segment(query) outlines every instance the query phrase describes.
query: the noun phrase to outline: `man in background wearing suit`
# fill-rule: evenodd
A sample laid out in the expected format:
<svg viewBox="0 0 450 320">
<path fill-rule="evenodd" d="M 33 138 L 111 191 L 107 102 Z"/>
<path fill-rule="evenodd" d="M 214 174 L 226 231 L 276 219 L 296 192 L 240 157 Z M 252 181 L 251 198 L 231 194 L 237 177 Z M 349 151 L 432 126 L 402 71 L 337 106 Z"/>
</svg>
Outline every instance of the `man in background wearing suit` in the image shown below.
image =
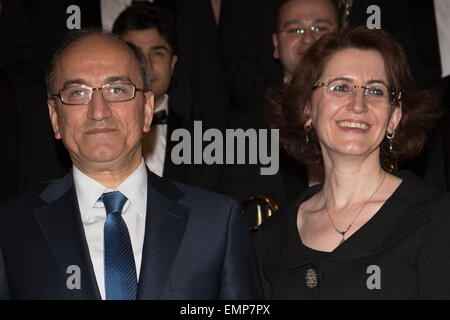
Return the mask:
<svg viewBox="0 0 450 320">
<path fill-rule="evenodd" d="M 18 299 L 250 299 L 260 298 L 259 280 L 249 241 L 241 224 L 238 204 L 228 198 L 199 189 L 161 179 L 146 168 L 142 156 L 142 134 L 151 130 L 153 100 L 145 58 L 137 48 L 110 34 L 97 30 L 83 29 L 69 35 L 52 60 L 48 77 L 48 106 L 55 137 L 63 140 L 73 163 L 73 170 L 63 178 L 29 189 L 0 203 L 0 297 Z"/>
<path fill-rule="evenodd" d="M 264 111 L 268 94 L 271 89 L 276 89 L 290 80 L 305 51 L 322 36 L 338 29 L 338 8 L 334 0 L 228 0 L 223 3 L 221 22 L 221 47 L 234 109 L 233 114 L 238 115 L 231 119 L 231 126 L 261 128 L 269 127 Z M 250 166 L 244 167 L 231 167 L 227 173 L 223 192 L 231 195 L 235 198 L 243 200 L 252 195 L 260 194 L 269 197 L 277 203 L 279 208 L 283 208 L 296 201 L 301 193 L 310 185 L 321 183 L 323 179 L 323 168 L 309 166 L 308 170 L 280 147 L 280 168 L 278 174 L 273 176 L 262 176 Z M 240 177 L 249 175 L 253 177 L 242 182 Z"/>
<path fill-rule="evenodd" d="M 178 128 L 188 129 L 193 135 L 193 122 L 184 120 L 179 113 L 180 106 L 174 106 L 174 100 L 169 99 L 170 95 L 169 90 L 172 76 L 177 62 L 175 26 L 173 18 L 170 12 L 156 5 L 144 1 L 133 4 L 122 12 L 114 22 L 112 31 L 126 41 L 136 45 L 145 54 L 150 70 L 150 81 L 155 100 L 155 107 L 151 131 L 144 135 L 143 146 L 144 157 L 146 164 L 153 173 L 168 179 L 208 189 L 213 191 L 217 191 L 220 175 L 220 165 L 193 165 L 185 164 L 175 165 L 171 160 L 171 150 L 177 143 L 171 140 L 172 132 Z M 182 105 L 186 109 L 189 105 Z"/>
</svg>

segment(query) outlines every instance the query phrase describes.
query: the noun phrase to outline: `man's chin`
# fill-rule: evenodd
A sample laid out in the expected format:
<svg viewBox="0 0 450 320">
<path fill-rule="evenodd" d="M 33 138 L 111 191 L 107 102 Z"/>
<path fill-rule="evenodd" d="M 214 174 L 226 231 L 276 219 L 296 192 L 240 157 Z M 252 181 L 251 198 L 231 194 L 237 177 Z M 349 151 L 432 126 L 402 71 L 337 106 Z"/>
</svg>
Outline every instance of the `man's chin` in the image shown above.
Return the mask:
<svg viewBox="0 0 450 320">
<path fill-rule="evenodd" d="M 94 152 L 92 152 L 88 154 L 88 155 L 84 157 L 86 161 L 87 161 L 93 165 L 100 165 L 112 163 L 116 161 L 119 157 L 119 153 L 115 150 L 97 150 Z"/>
</svg>

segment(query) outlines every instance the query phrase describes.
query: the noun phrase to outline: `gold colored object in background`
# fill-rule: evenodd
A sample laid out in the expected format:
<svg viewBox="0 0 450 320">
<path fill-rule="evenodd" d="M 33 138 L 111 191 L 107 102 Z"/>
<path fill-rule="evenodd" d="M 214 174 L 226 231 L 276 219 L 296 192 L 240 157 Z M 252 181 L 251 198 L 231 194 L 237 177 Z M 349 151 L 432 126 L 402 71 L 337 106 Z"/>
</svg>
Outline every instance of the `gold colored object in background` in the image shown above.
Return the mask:
<svg viewBox="0 0 450 320">
<path fill-rule="evenodd" d="M 242 214 L 244 215 L 249 231 L 256 231 L 265 219 L 270 216 L 279 209 L 278 205 L 269 197 L 262 195 L 257 195 L 249 198 L 242 203 Z"/>
<path fill-rule="evenodd" d="M 337 4 L 338 4 L 340 18 L 341 20 L 341 26 L 343 27 L 347 27 L 349 23 L 349 17 L 352 9 L 353 1 L 354 0 L 338 0 Z"/>
</svg>

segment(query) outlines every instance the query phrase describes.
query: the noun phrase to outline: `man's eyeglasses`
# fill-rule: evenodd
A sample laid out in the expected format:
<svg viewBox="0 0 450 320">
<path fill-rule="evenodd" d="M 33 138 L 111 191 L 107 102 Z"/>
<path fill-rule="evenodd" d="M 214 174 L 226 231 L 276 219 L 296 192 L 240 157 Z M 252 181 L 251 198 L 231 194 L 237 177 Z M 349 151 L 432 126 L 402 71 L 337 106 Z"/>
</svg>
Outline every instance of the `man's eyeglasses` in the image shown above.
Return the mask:
<svg viewBox="0 0 450 320">
<path fill-rule="evenodd" d="M 308 30 L 311 31 L 314 37 L 319 37 L 327 33 L 329 33 L 333 31 L 331 27 L 325 26 L 312 26 L 310 27 L 294 27 L 283 30 L 280 30 L 279 33 L 283 33 L 287 35 L 289 37 L 300 37 L 304 35 Z"/>
<path fill-rule="evenodd" d="M 86 85 L 72 85 L 65 87 L 59 91 L 59 93 L 54 95 L 53 98 L 57 98 L 59 97 L 62 103 L 68 105 L 82 105 L 89 104 L 92 98 L 94 90 L 100 90 L 106 101 L 111 102 L 122 102 L 131 100 L 135 98 L 136 91 L 143 91 L 143 88 L 137 88 L 133 83 L 113 83 L 109 84 L 106 84 L 101 87 L 93 88 Z"/>
<path fill-rule="evenodd" d="M 401 96 L 401 92 L 397 92 L 395 88 L 389 87 L 383 83 L 374 83 L 369 86 L 354 85 L 354 84 L 347 80 L 336 79 L 327 83 L 328 82 L 318 82 L 314 87 L 314 89 L 324 87 L 326 88 L 325 92 L 328 97 L 335 98 L 351 98 L 354 94 L 358 88 L 363 89 L 363 93 L 368 103 L 375 105 L 394 104 L 400 100 Z"/>
</svg>

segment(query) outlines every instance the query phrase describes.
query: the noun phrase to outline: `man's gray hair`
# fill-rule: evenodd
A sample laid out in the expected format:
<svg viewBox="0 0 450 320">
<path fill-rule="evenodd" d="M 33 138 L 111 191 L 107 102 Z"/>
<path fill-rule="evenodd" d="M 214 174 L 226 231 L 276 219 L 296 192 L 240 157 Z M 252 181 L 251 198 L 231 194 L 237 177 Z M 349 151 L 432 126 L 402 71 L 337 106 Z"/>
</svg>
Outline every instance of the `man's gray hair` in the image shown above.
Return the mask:
<svg viewBox="0 0 450 320">
<path fill-rule="evenodd" d="M 55 67 L 61 55 L 66 48 L 73 43 L 81 39 L 94 35 L 101 35 L 112 38 L 130 49 L 133 53 L 138 63 L 143 81 L 143 90 L 146 92 L 151 90 L 148 64 L 144 55 L 140 49 L 133 44 L 125 41 L 115 34 L 104 31 L 98 28 L 88 27 L 69 32 L 65 35 L 59 47 L 53 57 L 49 65 L 46 76 L 47 95 L 48 99 L 52 99 L 55 93 L 54 83 L 55 77 Z"/>
</svg>

